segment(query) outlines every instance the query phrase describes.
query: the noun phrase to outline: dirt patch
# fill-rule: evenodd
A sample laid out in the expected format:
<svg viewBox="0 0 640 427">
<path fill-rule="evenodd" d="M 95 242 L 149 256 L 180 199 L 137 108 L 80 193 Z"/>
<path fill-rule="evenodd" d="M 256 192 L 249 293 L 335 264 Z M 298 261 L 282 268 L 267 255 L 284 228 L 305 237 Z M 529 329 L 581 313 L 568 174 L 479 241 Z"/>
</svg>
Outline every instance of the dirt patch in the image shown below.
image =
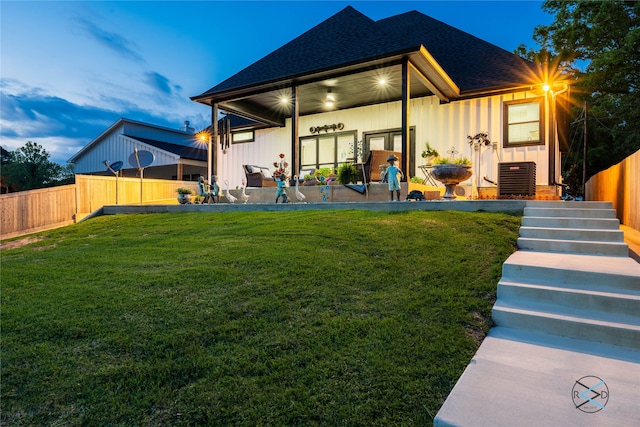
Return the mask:
<svg viewBox="0 0 640 427">
<path fill-rule="evenodd" d="M 37 242 L 44 239 L 40 237 L 26 237 L 26 238 L 9 241 L 0 243 L 0 250 L 13 249 L 21 247 L 25 245 Z"/>
<path fill-rule="evenodd" d="M 477 312 L 473 312 L 473 324 L 465 326 L 465 330 L 468 336 L 472 338 L 478 347 L 487 335 L 483 327 L 488 322 L 483 318 L 481 314 Z M 491 325 L 489 323 L 489 328 Z"/>
</svg>

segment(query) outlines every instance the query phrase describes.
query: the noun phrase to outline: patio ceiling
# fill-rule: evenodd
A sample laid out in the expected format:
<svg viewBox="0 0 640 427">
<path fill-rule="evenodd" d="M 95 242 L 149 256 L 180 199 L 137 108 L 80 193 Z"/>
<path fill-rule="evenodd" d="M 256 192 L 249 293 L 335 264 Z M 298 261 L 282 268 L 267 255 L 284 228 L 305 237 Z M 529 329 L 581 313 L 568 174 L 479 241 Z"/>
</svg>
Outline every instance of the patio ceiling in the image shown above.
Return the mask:
<svg viewBox="0 0 640 427">
<path fill-rule="evenodd" d="M 375 64 L 358 68 L 344 68 L 274 83 L 266 87 L 258 88 L 240 93 L 222 95 L 217 102 L 220 110 L 272 125 L 284 126 L 286 119 L 292 116 L 291 102 L 292 86 L 298 84 L 298 105 L 300 115 L 307 115 L 402 100 L 402 65 L 399 60 L 387 65 Z M 436 94 L 445 102 L 449 99 L 436 87 L 449 83 L 441 70 L 435 69 L 423 52 L 418 52 L 412 63 L 417 65 L 410 67 L 410 97 L 421 97 Z M 327 107 L 325 103 L 329 90 L 335 101 L 333 107 Z M 210 104 L 217 100 L 210 98 L 199 102 Z M 437 81 L 435 85 L 431 80 Z"/>
</svg>

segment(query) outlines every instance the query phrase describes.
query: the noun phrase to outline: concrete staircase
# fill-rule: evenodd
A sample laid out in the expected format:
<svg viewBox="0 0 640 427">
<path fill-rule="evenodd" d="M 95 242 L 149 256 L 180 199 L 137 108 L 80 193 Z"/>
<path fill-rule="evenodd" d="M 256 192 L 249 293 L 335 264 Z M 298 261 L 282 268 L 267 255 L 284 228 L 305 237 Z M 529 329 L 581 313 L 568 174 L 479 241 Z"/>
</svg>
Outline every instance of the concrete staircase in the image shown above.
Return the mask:
<svg viewBox="0 0 640 427">
<path fill-rule="evenodd" d="M 550 252 L 592 254 L 628 257 L 628 247 L 624 240 L 624 234 L 619 228 L 620 224 L 610 202 L 538 202 L 533 206 L 525 206 L 518 244 L 519 249 Z"/>
<path fill-rule="evenodd" d="M 627 269 L 633 261 L 628 256 L 628 248 L 610 203 L 602 202 L 539 202 L 532 206 L 525 207 L 518 243 L 519 250 L 503 264 L 503 275 L 498 285 L 497 298 L 492 315 L 495 325 L 612 344 L 640 350 L 640 276 L 637 269 Z"/>
<path fill-rule="evenodd" d="M 497 298 L 492 315 L 495 324 L 433 421 L 435 426 L 555 426 L 559 425 L 610 426 L 636 425 L 640 417 L 640 327 L 640 265 L 628 256 L 628 249 L 611 204 L 602 202 L 526 202 L 517 250 L 503 265 L 503 275 L 498 285 Z M 588 414 L 577 409 L 569 393 L 577 380 L 590 374 L 603 379 L 618 399 L 614 409 L 607 407 L 596 414 Z"/>
</svg>

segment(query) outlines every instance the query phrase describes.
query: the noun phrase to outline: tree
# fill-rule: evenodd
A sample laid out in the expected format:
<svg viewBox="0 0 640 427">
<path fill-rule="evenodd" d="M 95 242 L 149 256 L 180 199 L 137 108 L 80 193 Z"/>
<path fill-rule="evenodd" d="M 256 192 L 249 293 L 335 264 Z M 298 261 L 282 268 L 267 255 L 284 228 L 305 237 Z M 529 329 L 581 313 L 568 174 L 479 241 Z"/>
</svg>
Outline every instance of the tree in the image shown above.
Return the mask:
<svg viewBox="0 0 640 427">
<path fill-rule="evenodd" d="M 49 160 L 50 154 L 40 145 L 29 140 L 24 146 L 14 151 L 10 152 L 8 156 L 2 156 L 2 173 L 4 184 L 13 189 L 19 191 L 48 187 L 68 183 L 73 181 L 73 172 L 72 165 L 62 166 Z"/>
<path fill-rule="evenodd" d="M 555 21 L 547 26 L 537 26 L 534 31 L 534 39 L 541 47 L 540 51 L 527 50 L 525 46 L 520 46 L 515 52 L 535 62 L 556 64 L 566 75 L 574 80 L 574 92 L 578 106 L 574 111 L 575 119 L 579 117 L 584 101 L 589 105 L 587 145 L 588 149 L 587 166 L 587 175 L 590 176 L 620 161 L 640 148 L 640 122 L 637 118 L 640 110 L 640 94 L 638 90 L 640 79 L 640 2 L 615 0 L 609 1 L 574 0 L 563 1 L 549 0 L 543 3 L 543 10 L 555 15 Z M 582 158 L 577 156 L 574 163 L 580 163 Z"/>
</svg>

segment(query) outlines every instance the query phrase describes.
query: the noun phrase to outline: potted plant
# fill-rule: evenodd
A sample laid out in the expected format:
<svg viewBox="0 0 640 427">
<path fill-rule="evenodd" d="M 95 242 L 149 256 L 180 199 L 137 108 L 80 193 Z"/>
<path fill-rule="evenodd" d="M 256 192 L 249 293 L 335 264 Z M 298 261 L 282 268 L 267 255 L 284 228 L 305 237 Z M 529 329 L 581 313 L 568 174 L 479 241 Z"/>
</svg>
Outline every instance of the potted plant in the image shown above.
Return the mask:
<svg viewBox="0 0 640 427">
<path fill-rule="evenodd" d="M 356 183 L 359 177 L 359 174 L 355 166 L 352 163 L 346 162 L 338 167 L 337 174 L 337 179 L 340 184 Z"/>
<path fill-rule="evenodd" d="M 178 194 L 177 200 L 178 199 L 179 204 L 185 204 L 190 203 L 191 199 L 191 195 L 194 194 L 194 191 L 188 188 L 182 187 L 179 188 L 175 190 Z"/>
<path fill-rule="evenodd" d="M 311 186 L 316 185 L 316 184 L 318 181 L 314 174 L 305 174 L 303 178 L 303 186 Z"/>
<path fill-rule="evenodd" d="M 335 175 L 333 173 L 333 169 L 328 167 L 322 167 L 324 168 L 319 168 L 315 170 L 314 176 L 315 180 L 310 181 L 314 183 L 308 185 L 325 185 L 329 178 L 335 178 Z"/>
<path fill-rule="evenodd" d="M 446 191 L 442 198 L 449 199 L 455 199 L 455 187 L 460 183 L 470 178 L 472 174 L 470 159 L 464 158 L 452 159 L 439 157 L 435 160 L 431 174 L 435 179 L 441 182 L 445 185 Z"/>
<path fill-rule="evenodd" d="M 425 146 L 425 150 L 421 153 L 421 157 L 427 159 L 427 164 L 429 164 L 433 163 L 436 158 L 439 157 L 439 153 L 437 150 L 430 146 L 429 142 L 427 141 Z"/>
</svg>

